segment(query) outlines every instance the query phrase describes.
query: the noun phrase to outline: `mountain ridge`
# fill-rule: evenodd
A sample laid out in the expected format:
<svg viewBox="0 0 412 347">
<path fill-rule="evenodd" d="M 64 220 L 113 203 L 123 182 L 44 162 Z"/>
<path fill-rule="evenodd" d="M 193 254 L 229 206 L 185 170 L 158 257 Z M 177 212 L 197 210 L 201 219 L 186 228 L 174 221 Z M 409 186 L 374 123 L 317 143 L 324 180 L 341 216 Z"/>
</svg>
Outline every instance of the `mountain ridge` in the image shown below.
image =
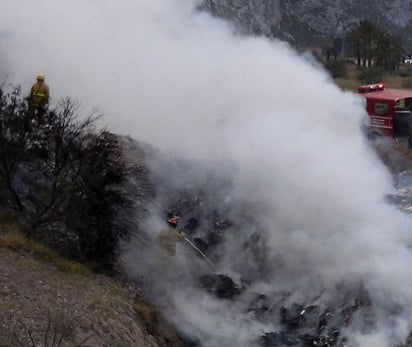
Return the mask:
<svg viewBox="0 0 412 347">
<path fill-rule="evenodd" d="M 406 50 L 412 50 L 412 40 L 407 33 L 412 29 L 412 2 L 405 0 L 379 0 L 375 1 L 365 0 L 361 2 L 354 0 L 333 1 L 318 0 L 204 0 L 202 7 L 217 17 L 224 18 L 234 23 L 239 30 L 247 34 L 254 34 L 286 40 L 298 47 L 325 44 L 325 40 L 331 42 L 342 39 L 360 20 L 368 20 L 378 25 L 398 39 Z"/>
</svg>

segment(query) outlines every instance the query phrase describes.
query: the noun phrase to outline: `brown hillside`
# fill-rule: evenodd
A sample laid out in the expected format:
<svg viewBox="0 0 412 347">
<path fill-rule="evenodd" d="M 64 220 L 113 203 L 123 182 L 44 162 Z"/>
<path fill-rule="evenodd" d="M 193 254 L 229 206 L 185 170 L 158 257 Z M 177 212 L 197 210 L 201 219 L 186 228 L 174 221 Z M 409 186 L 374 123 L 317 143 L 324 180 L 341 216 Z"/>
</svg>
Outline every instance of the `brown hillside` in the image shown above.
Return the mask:
<svg viewBox="0 0 412 347">
<path fill-rule="evenodd" d="M 22 250 L 16 251 L 0 247 L 0 347 L 19 346 L 100 346 L 120 346 L 159 347 L 168 346 L 183 347 L 184 345 L 153 308 L 146 304 L 139 291 L 131 286 L 101 275 L 91 274 L 72 274 L 58 269 L 56 265 L 37 259 L 34 255 Z"/>
</svg>

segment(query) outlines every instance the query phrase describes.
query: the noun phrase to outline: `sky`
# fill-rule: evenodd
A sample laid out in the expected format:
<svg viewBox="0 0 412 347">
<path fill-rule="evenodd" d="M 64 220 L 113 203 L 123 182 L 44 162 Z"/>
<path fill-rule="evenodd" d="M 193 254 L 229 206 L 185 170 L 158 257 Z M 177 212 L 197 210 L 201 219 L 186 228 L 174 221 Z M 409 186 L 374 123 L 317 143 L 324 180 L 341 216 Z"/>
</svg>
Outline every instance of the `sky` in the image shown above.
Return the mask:
<svg viewBox="0 0 412 347">
<path fill-rule="evenodd" d="M 261 208 L 256 213 L 264 235 L 270 263 L 270 276 L 262 280 L 261 286 L 293 291 L 297 298 L 304 299 L 321 288 L 334 288 L 340 283 L 362 281 L 371 293 L 378 312 L 379 331 L 366 335 L 353 331 L 353 338 L 360 346 L 387 347 L 391 341 L 404 338 L 412 322 L 412 277 L 408 274 L 412 258 L 407 246 L 411 240 L 409 218 L 384 201 L 385 195 L 394 191 L 389 173 L 366 142 L 359 127 L 366 117 L 361 99 L 353 93 L 340 91 L 329 76 L 310 56 L 299 54 L 287 44 L 279 41 L 238 35 L 230 24 L 195 10 L 197 2 L 193 0 L 117 0 L 45 0 L 39 3 L 26 0 L 3 0 L 3 10 L 0 14 L 0 81 L 20 86 L 27 94 L 38 72 L 44 73 L 52 95 L 52 105 L 65 95 L 78 99 L 87 111 L 97 107 L 104 115 L 103 121 L 111 131 L 149 143 L 172 157 L 195 159 L 217 170 L 216 163 L 230 163 L 234 185 L 233 198 Z M 175 301 L 179 303 L 181 328 L 197 332 L 206 346 L 250 346 L 249 336 L 271 328 L 239 315 L 240 306 L 220 303 L 210 298 L 175 291 Z M 233 257 L 240 251 L 235 239 L 225 245 L 227 256 L 221 264 L 228 271 L 236 272 L 242 262 L 252 262 L 245 257 Z M 388 325 L 386 317 L 393 307 L 405 307 Z M 246 226 L 238 232 L 242 237 L 249 232 Z"/>
</svg>

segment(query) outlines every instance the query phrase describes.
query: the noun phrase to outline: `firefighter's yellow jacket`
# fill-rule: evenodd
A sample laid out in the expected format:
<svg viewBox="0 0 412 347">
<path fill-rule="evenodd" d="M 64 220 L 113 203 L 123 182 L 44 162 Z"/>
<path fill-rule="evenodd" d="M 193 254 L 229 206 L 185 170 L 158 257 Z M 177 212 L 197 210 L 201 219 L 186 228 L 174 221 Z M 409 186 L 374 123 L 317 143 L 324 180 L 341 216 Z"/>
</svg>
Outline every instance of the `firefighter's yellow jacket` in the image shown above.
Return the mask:
<svg viewBox="0 0 412 347">
<path fill-rule="evenodd" d="M 177 229 L 172 227 L 168 227 L 168 228 L 163 229 L 160 233 L 157 238 L 157 241 L 161 248 L 165 250 L 168 254 L 169 255 L 174 256 L 176 253 L 176 243 L 179 242 L 183 241 L 185 237 L 185 233 L 182 232 Z"/>
<path fill-rule="evenodd" d="M 39 81 L 41 82 L 37 82 L 32 86 L 30 94 L 30 99 L 34 107 L 35 106 L 43 107 L 48 104 L 49 98 L 49 88 L 47 84 L 43 82 Z"/>
</svg>

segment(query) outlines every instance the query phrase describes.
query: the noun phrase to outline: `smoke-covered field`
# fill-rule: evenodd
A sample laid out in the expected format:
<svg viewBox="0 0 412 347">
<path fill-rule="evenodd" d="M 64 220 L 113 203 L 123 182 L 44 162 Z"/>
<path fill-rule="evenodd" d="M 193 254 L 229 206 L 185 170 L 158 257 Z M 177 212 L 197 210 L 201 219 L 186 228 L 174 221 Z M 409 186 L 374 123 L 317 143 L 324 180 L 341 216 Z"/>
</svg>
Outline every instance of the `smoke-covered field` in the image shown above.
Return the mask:
<svg viewBox="0 0 412 347">
<path fill-rule="evenodd" d="M 405 339 L 412 324 L 412 278 L 409 273 L 412 255 L 408 247 L 411 241 L 410 217 L 387 200 L 387 195 L 395 191 L 391 176 L 364 138 L 359 126 L 366 116 L 361 101 L 353 94 L 339 90 L 324 71 L 309 57 L 299 55 L 286 44 L 257 37 L 243 37 L 234 33 L 230 25 L 196 10 L 197 2 L 193 0 L 120 0 L 116 2 L 100 0 L 44 1 L 40 4 L 21 0 L 4 0 L 0 18 L 0 80 L 20 84 L 27 91 L 39 71 L 45 74 L 54 102 L 67 95 L 80 99 L 86 108 L 98 107 L 106 113 L 105 121 L 112 131 L 147 142 L 164 153 L 165 157 L 150 163 L 158 186 L 158 194 L 151 211 L 152 217 L 145 225 L 146 237 L 152 239 L 163 226 L 164 208 L 180 199 L 181 191 L 199 192 L 199 198 L 188 197 L 189 207 L 182 208 L 182 212 L 193 213 L 203 221 L 216 220 L 209 215 L 214 211 L 228 223 L 211 255 L 219 272 L 229 275 L 246 288 L 235 300 L 220 299 L 200 287 L 195 279 L 201 273 L 210 272 L 203 261 L 181 247 L 176 260 L 178 279 L 162 272 L 154 252 L 139 252 L 130 245 L 126 254 L 130 269 L 140 270 L 166 294 L 173 305 L 164 311 L 188 337 L 199 340 L 202 346 L 251 347 L 261 335 L 285 329 L 277 310 L 284 304 L 289 307 L 295 303 L 316 305 L 323 314 L 330 303 L 348 304 L 353 299 L 363 299 L 363 308 L 373 308 L 373 325 L 360 322 L 353 314 L 341 333 L 348 337 L 350 346 L 388 347 Z M 275 313 L 260 317 L 248 310 L 256 293 L 263 293 Z M 212 226 L 200 224 L 194 236 L 204 237 Z M 193 216 L 181 216 L 187 221 Z"/>
</svg>

